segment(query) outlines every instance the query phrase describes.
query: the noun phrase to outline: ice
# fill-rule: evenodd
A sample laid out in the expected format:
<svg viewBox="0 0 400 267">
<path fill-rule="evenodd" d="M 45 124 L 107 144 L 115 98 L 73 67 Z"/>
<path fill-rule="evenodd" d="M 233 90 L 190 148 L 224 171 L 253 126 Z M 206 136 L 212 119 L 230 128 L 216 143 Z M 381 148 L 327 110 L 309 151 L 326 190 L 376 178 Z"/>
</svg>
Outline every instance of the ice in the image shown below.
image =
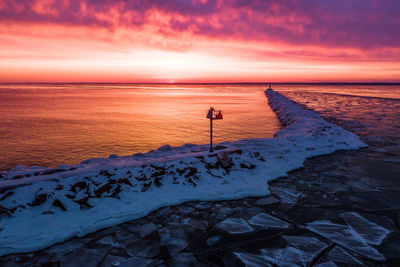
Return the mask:
<svg viewBox="0 0 400 267">
<path fill-rule="evenodd" d="M 144 239 L 135 239 L 131 240 L 127 239 L 129 240 L 124 240 L 121 244 L 126 253 L 130 256 L 142 257 L 149 258 L 154 257 L 159 254 L 160 248 L 160 246 L 158 242 L 152 240 Z"/>
<path fill-rule="evenodd" d="M 169 261 L 168 262 L 167 266 L 176 266 L 176 267 L 180 266 L 184 267 L 189 266 L 194 266 L 205 267 L 210 265 L 208 265 L 198 261 L 195 256 L 191 253 L 186 252 L 184 253 L 180 253 L 178 254 Z"/>
<path fill-rule="evenodd" d="M 188 242 L 185 230 L 180 227 L 167 226 L 160 229 L 158 231 L 160 238 L 160 245 L 162 246 L 166 246 L 171 256 L 175 255 L 186 247 L 188 246 L 189 242 Z"/>
<path fill-rule="evenodd" d="M 199 230 L 206 230 L 208 226 L 208 222 L 206 220 L 202 220 L 193 218 L 189 218 L 184 220 L 184 224 L 192 227 Z"/>
<path fill-rule="evenodd" d="M 236 253 L 235 251 L 234 255 L 237 256 L 238 259 L 241 260 L 246 267 L 265 267 L 272 266 L 263 255 L 252 254 L 248 253 Z"/>
<path fill-rule="evenodd" d="M 337 267 L 337 265 L 330 261 L 328 262 L 326 262 L 320 263 L 316 265 L 313 266 L 320 267 Z"/>
<path fill-rule="evenodd" d="M 241 234 L 248 233 L 253 231 L 252 227 L 242 218 L 229 218 L 217 224 L 216 227 L 217 228 L 221 230 L 230 234 Z"/>
<path fill-rule="evenodd" d="M 106 254 L 108 252 L 104 249 L 79 249 L 69 254 L 60 258 L 60 267 L 65 267 L 86 266 L 95 266 L 99 265 L 99 264 Z"/>
<path fill-rule="evenodd" d="M 289 267 L 294 266 L 306 266 L 307 262 L 311 260 L 307 254 L 306 254 L 302 251 L 290 246 L 289 246 L 284 249 L 262 249 L 260 250 L 264 257 L 269 263 L 274 265 L 275 266 L 285 266 Z"/>
<path fill-rule="evenodd" d="M 249 220 L 248 221 L 251 225 L 258 226 L 266 229 L 275 228 L 281 229 L 285 229 L 289 228 L 289 224 L 277 218 L 265 213 L 261 213 L 256 215 Z"/>
<path fill-rule="evenodd" d="M 340 265 L 345 265 L 343 264 L 354 266 L 364 266 L 364 264 L 360 261 L 351 255 L 346 251 L 340 247 L 336 246 L 328 253 L 328 258 L 334 262 L 339 264 Z"/>
<path fill-rule="evenodd" d="M 112 255 L 108 255 L 103 262 L 104 263 L 100 266 L 107 267 L 114 267 L 112 266 L 125 267 L 136 266 L 145 267 L 156 266 L 160 263 L 159 262 L 158 260 L 149 259 L 137 257 L 124 258 L 122 257 Z"/>
<path fill-rule="evenodd" d="M 368 245 L 366 241 L 352 228 L 348 226 L 333 223 L 329 221 L 315 221 L 307 224 L 306 228 L 324 237 L 365 257 L 381 261 L 385 259 L 381 253 L 380 253 L 374 248 Z"/>
<path fill-rule="evenodd" d="M 290 204 L 294 205 L 297 201 L 301 194 L 300 192 L 296 192 L 289 188 L 286 188 L 274 187 L 270 189 L 272 190 L 271 191 L 279 197 L 282 204 Z"/>
<path fill-rule="evenodd" d="M 108 235 L 96 241 L 96 244 L 102 246 L 103 246 L 120 247 L 120 243 L 115 241 L 112 236 Z"/>
<path fill-rule="evenodd" d="M 130 231 L 135 233 L 141 238 L 145 237 L 157 230 L 158 228 L 158 226 L 151 222 L 146 224 L 139 226 L 141 225 L 127 225 L 126 228 Z"/>
<path fill-rule="evenodd" d="M 307 258 L 311 259 L 322 250 L 327 247 L 327 244 L 314 237 L 302 236 L 282 236 L 284 239 L 288 241 L 290 245 L 302 251 L 306 257 Z"/>
<path fill-rule="evenodd" d="M 390 231 L 366 219 L 360 215 L 354 212 L 346 212 L 348 213 L 343 213 L 339 216 L 344 219 L 348 225 L 354 229 L 368 244 L 374 245 L 378 245 L 382 243 L 382 242 L 390 232 Z"/>
<path fill-rule="evenodd" d="M 249 197 L 262 197 L 270 194 L 268 183 L 272 180 L 285 175 L 290 171 L 301 167 L 307 158 L 331 153 L 341 149 L 355 149 L 366 146 L 359 137 L 333 124 L 327 122 L 314 112 L 305 109 L 276 92 L 269 89 L 266 93 L 271 106 L 286 126 L 283 130 L 278 131 L 275 138 L 257 138 L 226 143 L 217 153 L 227 153 L 232 162 L 229 172 L 219 163 L 216 153 L 209 153 L 206 145 L 187 145 L 179 147 L 165 146 L 141 155 L 88 159 L 79 164 L 71 166 L 62 166 L 58 169 L 20 166 L 9 172 L 0 180 L 0 189 L 13 192 L 0 202 L 0 230 L 0 256 L 12 253 L 27 252 L 42 249 L 75 236 L 83 236 L 107 227 L 143 217 L 150 213 L 163 207 L 175 205 L 190 201 L 207 201 L 228 200 Z M 274 188 L 282 203 L 292 205 L 296 202 L 300 194 L 289 188 L 278 190 Z M 239 232 L 249 232 L 252 228 L 246 223 L 236 221 Z M 227 207 L 217 211 L 221 217 L 236 211 Z M 209 208 L 210 204 L 203 203 L 195 206 L 196 209 Z M 46 194 L 40 196 L 35 193 L 43 189 Z M 165 216 L 159 211 L 157 216 Z"/>
<path fill-rule="evenodd" d="M 213 236 L 206 240 L 206 244 L 209 246 L 213 246 L 217 244 L 221 239 L 221 237 L 219 236 Z"/>
<path fill-rule="evenodd" d="M 274 204 L 279 203 L 279 200 L 272 196 L 269 196 L 265 198 L 262 198 L 258 200 L 254 203 L 254 205 L 261 206 Z"/>
</svg>

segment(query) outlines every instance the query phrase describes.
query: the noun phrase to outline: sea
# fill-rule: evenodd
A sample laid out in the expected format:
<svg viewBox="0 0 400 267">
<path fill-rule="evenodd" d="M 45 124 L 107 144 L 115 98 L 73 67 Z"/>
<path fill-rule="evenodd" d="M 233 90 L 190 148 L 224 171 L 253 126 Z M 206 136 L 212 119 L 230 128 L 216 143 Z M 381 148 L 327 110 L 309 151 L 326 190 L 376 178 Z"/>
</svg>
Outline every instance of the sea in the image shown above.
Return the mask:
<svg viewBox="0 0 400 267">
<path fill-rule="evenodd" d="M 8 170 L 20 165 L 54 167 L 61 164 L 76 164 L 85 159 L 100 157 L 107 157 L 112 154 L 127 155 L 146 152 L 164 145 L 179 146 L 189 143 L 194 144 L 207 144 L 210 140 L 210 120 L 205 117 L 210 107 L 222 112 L 223 119 L 213 121 L 213 142 L 217 143 L 254 138 L 272 138 L 275 132 L 283 127 L 269 105 L 264 92 L 267 88 L 267 84 L 0 84 L 0 170 Z M 376 123 L 377 115 L 393 125 L 388 128 L 383 127 L 383 131 L 399 131 L 397 118 L 400 112 L 400 84 L 272 84 L 272 88 L 305 106 L 318 112 L 323 116 L 343 118 L 354 116 L 362 118 L 363 123 Z"/>
</svg>

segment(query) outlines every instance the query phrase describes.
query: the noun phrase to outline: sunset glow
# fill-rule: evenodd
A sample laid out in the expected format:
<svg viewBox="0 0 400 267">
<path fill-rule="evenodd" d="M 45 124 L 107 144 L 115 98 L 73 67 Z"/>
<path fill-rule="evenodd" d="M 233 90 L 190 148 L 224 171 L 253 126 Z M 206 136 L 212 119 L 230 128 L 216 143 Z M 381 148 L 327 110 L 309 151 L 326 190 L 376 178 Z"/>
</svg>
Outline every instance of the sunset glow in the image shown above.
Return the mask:
<svg viewBox="0 0 400 267">
<path fill-rule="evenodd" d="M 376 0 L 302 1 L 298 0 L 282 1 L 242 1 L 238 0 L 220 1 L 195 0 L 191 1 L 103 1 L 46 0 L 24 1 L 0 0 L 0 82 L 247 82 L 322 82 L 327 81 L 350 82 L 400 82 L 400 2 L 396 0 Z"/>
</svg>

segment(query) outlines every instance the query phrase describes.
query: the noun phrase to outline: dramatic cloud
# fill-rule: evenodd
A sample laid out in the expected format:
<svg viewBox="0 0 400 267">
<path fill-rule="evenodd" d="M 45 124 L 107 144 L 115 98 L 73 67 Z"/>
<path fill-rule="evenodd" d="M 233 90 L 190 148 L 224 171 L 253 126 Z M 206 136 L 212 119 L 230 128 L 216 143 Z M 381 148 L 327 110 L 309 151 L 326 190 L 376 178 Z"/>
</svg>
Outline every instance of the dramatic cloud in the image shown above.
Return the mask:
<svg viewBox="0 0 400 267">
<path fill-rule="evenodd" d="M 381 65 L 386 62 L 391 71 L 388 80 L 400 79 L 400 75 L 396 74 L 400 57 L 400 0 L 337 0 L 333 1 L 305 0 L 268 1 L 264 0 L 150 0 L 146 1 L 114 0 L 0 0 L 0 58 L 8 59 L 7 63 L 10 68 L 17 66 L 24 59 L 30 59 L 29 64 L 34 64 L 34 58 L 49 59 L 89 59 L 100 56 L 109 62 L 122 62 L 121 53 L 126 55 L 127 61 L 139 58 L 144 62 L 149 60 L 155 49 L 172 53 L 188 53 L 192 55 L 206 55 L 213 61 L 252 65 L 256 64 L 258 69 L 270 66 L 259 62 L 273 60 L 287 67 L 291 62 L 295 66 L 318 64 L 322 61 L 341 62 L 346 65 L 351 64 L 355 68 L 358 63 Z M 365 65 L 359 65 L 361 70 L 366 74 Z M 138 56 L 137 51 L 147 54 Z M 384 73 L 378 78 L 384 80 Z"/>
</svg>

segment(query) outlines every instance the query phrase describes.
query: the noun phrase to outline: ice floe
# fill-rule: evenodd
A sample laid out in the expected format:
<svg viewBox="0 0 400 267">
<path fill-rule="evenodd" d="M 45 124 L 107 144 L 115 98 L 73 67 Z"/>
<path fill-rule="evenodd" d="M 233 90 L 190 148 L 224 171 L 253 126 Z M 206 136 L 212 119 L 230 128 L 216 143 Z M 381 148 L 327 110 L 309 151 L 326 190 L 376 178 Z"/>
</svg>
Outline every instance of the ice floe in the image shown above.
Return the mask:
<svg viewBox="0 0 400 267">
<path fill-rule="evenodd" d="M 287 229 L 290 225 L 287 223 L 277 218 L 265 213 L 259 213 L 247 221 L 252 225 L 261 227 L 267 229 L 274 228 L 283 229 Z"/>
<path fill-rule="evenodd" d="M 253 231 L 253 228 L 242 218 L 229 218 L 225 220 L 216 225 L 216 229 L 217 228 L 230 234 L 243 234 L 248 233 Z"/>
</svg>

